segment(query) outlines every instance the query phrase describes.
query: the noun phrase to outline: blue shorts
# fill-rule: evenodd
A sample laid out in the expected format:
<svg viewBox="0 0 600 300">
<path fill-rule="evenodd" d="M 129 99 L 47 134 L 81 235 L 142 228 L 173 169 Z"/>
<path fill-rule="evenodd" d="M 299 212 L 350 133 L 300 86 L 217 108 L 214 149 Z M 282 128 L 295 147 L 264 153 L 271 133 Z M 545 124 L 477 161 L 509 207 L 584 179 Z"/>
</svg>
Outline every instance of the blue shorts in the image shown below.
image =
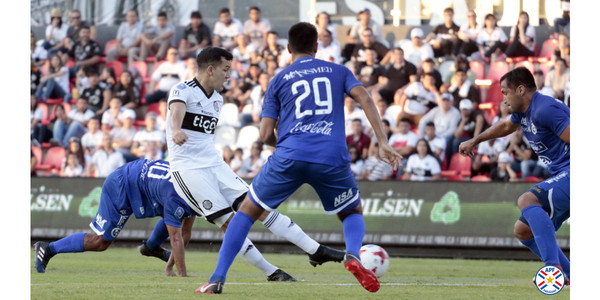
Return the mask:
<svg viewBox="0 0 600 300">
<path fill-rule="evenodd" d="M 304 183 L 311 185 L 317 193 L 327 214 L 334 214 L 355 208 L 360 202 L 360 195 L 349 164 L 340 166 L 333 166 L 281 158 L 275 152 L 268 160 L 254 179 L 250 187 L 249 197 L 256 204 L 269 211 L 274 210 Z"/>
<path fill-rule="evenodd" d="M 123 180 L 122 172 L 118 171 L 110 174 L 106 179 L 103 185 L 101 195 L 98 211 L 95 217 L 89 225 L 96 234 L 102 235 L 104 240 L 111 242 L 115 240 L 118 235 L 133 211 L 126 195 L 125 185 Z"/>
<path fill-rule="evenodd" d="M 552 177 L 533 186 L 529 191 L 535 195 L 542 205 L 542 208 L 549 214 L 550 218 L 554 225 L 555 230 L 558 230 L 561 226 L 570 216 L 570 168 L 569 168 Z M 522 215 L 518 219 L 528 225 L 528 223 Z"/>
</svg>

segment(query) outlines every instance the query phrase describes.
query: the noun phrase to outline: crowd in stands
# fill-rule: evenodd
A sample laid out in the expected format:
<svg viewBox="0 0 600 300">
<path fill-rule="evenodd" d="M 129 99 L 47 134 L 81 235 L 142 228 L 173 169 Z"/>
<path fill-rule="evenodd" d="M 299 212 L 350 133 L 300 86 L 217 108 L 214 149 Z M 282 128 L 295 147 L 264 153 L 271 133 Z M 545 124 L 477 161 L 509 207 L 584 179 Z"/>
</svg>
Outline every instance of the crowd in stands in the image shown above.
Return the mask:
<svg viewBox="0 0 600 300">
<path fill-rule="evenodd" d="M 53 9 L 45 37 L 39 40 L 31 32 L 31 107 L 32 175 L 76 177 L 103 177 L 126 162 L 140 158 L 168 159 L 165 136 L 166 100 L 169 90 L 180 81 L 192 79 L 196 71 L 195 56 L 207 46 L 224 47 L 233 53 L 231 78 L 222 94 L 225 102 L 214 140 L 225 161 L 243 178 L 253 179 L 274 149 L 261 144 L 257 133 L 263 98 L 270 79 L 292 62 L 280 37 L 258 7 L 250 7 L 245 23 L 232 17 L 228 8 L 221 9 L 218 21 L 212 26 L 205 24 L 199 11 L 192 12 L 190 24 L 184 28 L 182 40 L 176 40 L 174 28 L 163 11 L 156 15 L 156 26 L 146 27 L 141 23 L 135 10 L 129 10 L 114 39 L 102 45 L 95 41 L 96 29 L 76 10 L 70 13 L 70 23 L 65 24 L 60 9 Z M 570 54 L 569 36 L 561 30 L 568 22 L 568 12 L 557 24 L 555 31 L 538 49 L 535 31 L 526 12 L 522 12 L 508 37 L 497 25 L 494 14 L 485 15 L 484 24 L 479 24 L 474 10 L 468 10 L 466 24 L 455 25 L 453 8 L 444 9 L 444 22 L 425 35 L 421 27 L 412 28 L 409 39 L 396 40 L 392 45 L 382 37 L 381 26 L 373 22 L 369 9 L 361 10 L 343 45 L 337 39 L 337 27 L 326 12 L 318 14 L 315 21 L 319 42 L 316 58 L 347 66 L 371 94 L 379 111 L 389 142 L 403 157 L 403 167 L 396 171 L 377 158 L 378 143 L 361 108 L 349 96 L 345 101 L 347 143 L 355 178 L 362 180 L 449 180 L 514 181 L 545 178 L 548 174 L 543 162 L 538 159 L 521 132 L 479 146 L 473 159 L 457 155 L 459 144 L 509 116 L 508 108 L 503 104 L 496 72 L 522 66 L 527 67 L 534 75 L 539 90 L 569 104 L 569 76 Z"/>
</svg>

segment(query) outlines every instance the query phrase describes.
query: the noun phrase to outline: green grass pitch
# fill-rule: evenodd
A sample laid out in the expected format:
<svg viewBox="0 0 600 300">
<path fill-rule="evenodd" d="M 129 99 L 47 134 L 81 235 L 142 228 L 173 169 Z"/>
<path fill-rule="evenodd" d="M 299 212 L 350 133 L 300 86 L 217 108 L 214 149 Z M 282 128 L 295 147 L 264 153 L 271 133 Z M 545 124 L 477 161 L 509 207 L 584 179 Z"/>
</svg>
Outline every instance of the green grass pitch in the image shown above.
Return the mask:
<svg viewBox="0 0 600 300">
<path fill-rule="evenodd" d="M 360 286 L 352 275 L 339 263 L 329 263 L 313 268 L 308 262 L 307 255 L 277 254 L 263 254 L 267 260 L 296 277 L 300 281 L 289 283 L 268 283 L 261 272 L 238 257 L 230 270 L 222 295 L 209 295 L 195 294 L 194 290 L 208 279 L 216 264 L 217 256 L 216 252 L 186 251 L 186 258 L 189 278 L 165 277 L 163 271 L 165 263 L 157 259 L 141 256 L 135 248 L 110 248 L 104 252 L 91 252 L 72 254 L 60 254 L 51 259 L 45 274 L 38 274 L 33 267 L 33 249 L 31 253 L 31 299 L 193 299 L 213 297 L 220 299 L 360 299 L 543 299 L 548 297 L 537 290 L 531 281 L 536 271 L 542 266 L 541 262 L 479 260 L 391 258 L 389 271 L 380 279 L 381 287 L 377 293 L 369 293 Z M 570 299 L 570 289 L 565 288 L 551 299 Z"/>
</svg>

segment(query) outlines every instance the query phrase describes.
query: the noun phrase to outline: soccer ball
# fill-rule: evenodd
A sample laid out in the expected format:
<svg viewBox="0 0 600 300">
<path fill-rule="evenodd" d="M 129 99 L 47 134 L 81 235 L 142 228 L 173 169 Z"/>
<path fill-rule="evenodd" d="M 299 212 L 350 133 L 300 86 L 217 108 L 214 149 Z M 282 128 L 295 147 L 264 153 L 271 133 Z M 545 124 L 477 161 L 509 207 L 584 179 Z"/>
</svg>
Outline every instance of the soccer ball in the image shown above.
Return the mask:
<svg viewBox="0 0 600 300">
<path fill-rule="evenodd" d="M 368 269 L 374 272 L 378 278 L 382 277 L 387 271 L 389 267 L 389 257 L 386 251 L 381 247 L 377 245 L 372 244 L 368 244 L 361 247 L 359 252 L 361 261 L 363 266 Z"/>
</svg>

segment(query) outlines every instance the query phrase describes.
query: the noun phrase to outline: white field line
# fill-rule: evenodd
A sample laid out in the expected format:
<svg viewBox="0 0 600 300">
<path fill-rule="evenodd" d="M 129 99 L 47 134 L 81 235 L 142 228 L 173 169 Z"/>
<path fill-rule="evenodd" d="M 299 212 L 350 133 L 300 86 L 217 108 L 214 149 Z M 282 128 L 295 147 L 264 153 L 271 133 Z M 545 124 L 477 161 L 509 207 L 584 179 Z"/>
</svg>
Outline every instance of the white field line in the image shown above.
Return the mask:
<svg viewBox="0 0 600 300">
<path fill-rule="evenodd" d="M 466 287 L 498 287 L 498 285 L 486 284 L 473 284 L 451 283 L 404 283 L 399 282 L 395 283 L 380 283 L 380 285 L 385 286 L 443 286 Z M 304 284 L 310 286 L 351 286 L 360 285 L 357 283 L 309 283 L 300 281 L 300 284 Z M 280 285 L 283 283 L 281 282 L 229 282 L 225 285 Z M 65 284 L 65 282 L 59 282 L 57 283 L 32 283 L 31 286 L 37 286 L 60 285 Z M 191 283 L 185 282 L 163 282 L 158 285 L 188 285 Z M 111 286 L 118 285 L 130 285 L 125 283 L 120 284 L 118 283 L 110 283 Z M 76 283 L 80 285 L 90 284 L 98 285 L 98 283 Z M 290 282 L 287 284 L 298 284 Z M 198 285 L 202 285 L 204 283 L 198 283 Z M 70 282 L 69 284 L 75 284 Z"/>
</svg>

